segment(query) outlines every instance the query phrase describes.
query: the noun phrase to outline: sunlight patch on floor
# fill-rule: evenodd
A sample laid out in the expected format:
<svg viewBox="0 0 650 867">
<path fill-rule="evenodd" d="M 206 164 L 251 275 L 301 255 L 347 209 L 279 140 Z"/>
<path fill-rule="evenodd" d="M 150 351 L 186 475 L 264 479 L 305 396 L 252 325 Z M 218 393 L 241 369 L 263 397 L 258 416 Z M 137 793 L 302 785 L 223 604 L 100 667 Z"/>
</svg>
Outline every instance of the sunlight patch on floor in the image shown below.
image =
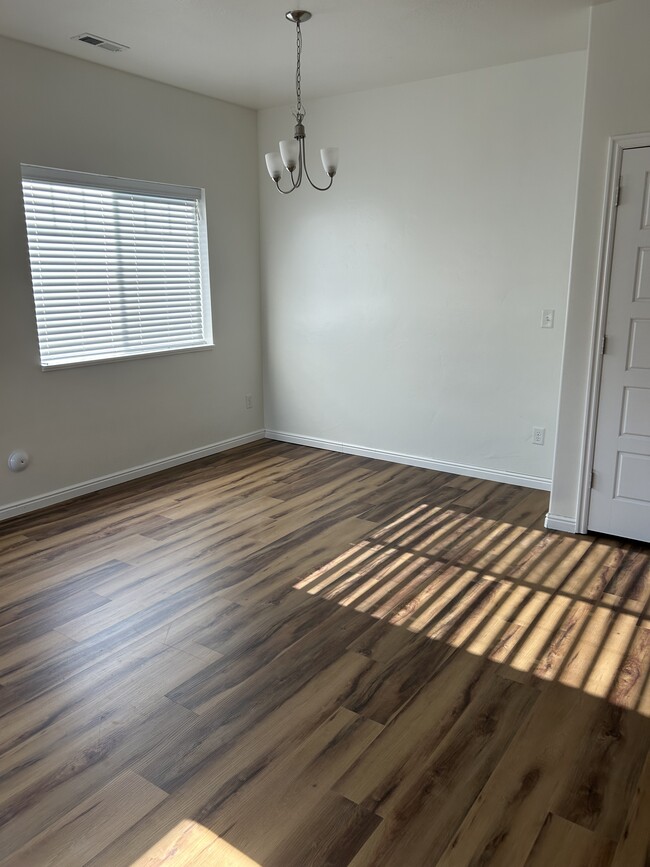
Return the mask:
<svg viewBox="0 0 650 867">
<path fill-rule="evenodd" d="M 509 668 L 511 672 L 549 681 L 553 680 L 650 716 L 650 551 L 604 539 L 565 536 L 489 519 L 448 508 L 420 504 L 384 525 L 340 555 L 296 583 L 294 587 L 365 613 L 375 618 L 490 659 Z"/>
<path fill-rule="evenodd" d="M 184 820 L 178 824 L 149 850 L 136 861 L 130 867 L 157 867 L 162 864 L 171 867 L 226 867 L 261 867 L 254 861 L 208 829 L 193 820 Z"/>
</svg>

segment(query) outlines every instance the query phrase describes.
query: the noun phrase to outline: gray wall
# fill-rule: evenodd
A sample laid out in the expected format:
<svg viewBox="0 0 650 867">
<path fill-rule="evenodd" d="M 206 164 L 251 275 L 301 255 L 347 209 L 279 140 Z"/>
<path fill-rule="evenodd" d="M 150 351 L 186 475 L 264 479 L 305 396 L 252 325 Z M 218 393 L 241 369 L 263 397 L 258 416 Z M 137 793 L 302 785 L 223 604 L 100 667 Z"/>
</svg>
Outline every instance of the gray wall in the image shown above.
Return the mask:
<svg viewBox="0 0 650 867">
<path fill-rule="evenodd" d="M 262 428 L 256 113 L 248 110 L 21 43 L 0 38 L 0 115 L 3 119 L 0 148 L 0 508 L 63 488 L 236 437 Z M 200 186 L 206 189 L 215 346 L 214 350 L 48 371 L 40 370 L 20 186 L 20 162 L 148 180 Z M 32 454 L 32 466 L 20 474 L 11 474 L 5 465 L 8 452 L 20 446 Z M 254 410 L 245 410 L 244 394 L 253 395 Z"/>
</svg>

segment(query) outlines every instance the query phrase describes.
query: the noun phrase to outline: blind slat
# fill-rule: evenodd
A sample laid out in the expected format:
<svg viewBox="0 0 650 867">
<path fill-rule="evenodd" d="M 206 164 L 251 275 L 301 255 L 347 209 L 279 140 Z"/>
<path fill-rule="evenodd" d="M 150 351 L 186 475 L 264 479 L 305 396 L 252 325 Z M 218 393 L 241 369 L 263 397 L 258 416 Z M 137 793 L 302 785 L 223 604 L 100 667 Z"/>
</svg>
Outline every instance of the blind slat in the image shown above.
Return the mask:
<svg viewBox="0 0 650 867">
<path fill-rule="evenodd" d="M 133 319 L 125 326 L 120 315 L 122 311 L 116 311 L 114 316 L 109 316 L 85 322 L 84 334 L 90 334 L 106 330 L 120 330 L 126 333 L 129 330 L 154 329 L 158 327 L 171 327 L 180 328 L 189 323 L 195 324 L 201 321 L 200 317 L 188 309 L 182 313 L 165 316 L 146 316 Z M 56 322 L 49 320 L 44 326 L 50 335 L 57 334 L 74 336 L 75 329 L 71 330 L 68 322 L 60 320 Z M 80 316 L 70 317 L 80 319 Z"/>
<path fill-rule="evenodd" d="M 189 340 L 190 335 L 196 336 L 197 330 L 190 331 L 178 329 L 170 329 L 166 331 L 160 328 L 158 333 L 146 332 L 136 332 L 120 333 L 121 342 L 127 345 L 131 341 L 135 345 L 158 341 L 169 342 L 179 339 Z M 104 333 L 91 333 L 86 338 L 92 348 L 96 349 L 101 346 L 113 345 L 116 333 L 108 331 Z M 79 342 L 65 336 L 53 335 L 47 339 L 61 351 L 64 347 L 75 348 L 79 346 Z"/>
</svg>

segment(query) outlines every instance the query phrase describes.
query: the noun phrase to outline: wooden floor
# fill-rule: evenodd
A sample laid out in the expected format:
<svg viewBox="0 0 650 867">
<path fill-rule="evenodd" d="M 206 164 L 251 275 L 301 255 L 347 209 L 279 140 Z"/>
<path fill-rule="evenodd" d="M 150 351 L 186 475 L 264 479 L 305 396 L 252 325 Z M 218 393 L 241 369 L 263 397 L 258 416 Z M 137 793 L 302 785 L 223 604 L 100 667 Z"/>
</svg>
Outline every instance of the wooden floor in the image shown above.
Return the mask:
<svg viewBox="0 0 650 867">
<path fill-rule="evenodd" d="M 567 536 L 543 530 L 546 493 L 311 449 L 265 441 L 1 525 L 0 538 L 0 864 L 4 865 L 211 865 L 281 867 L 316 865 L 599 867 L 641 867 L 650 863 L 649 662 L 650 547 L 603 538 Z"/>
</svg>

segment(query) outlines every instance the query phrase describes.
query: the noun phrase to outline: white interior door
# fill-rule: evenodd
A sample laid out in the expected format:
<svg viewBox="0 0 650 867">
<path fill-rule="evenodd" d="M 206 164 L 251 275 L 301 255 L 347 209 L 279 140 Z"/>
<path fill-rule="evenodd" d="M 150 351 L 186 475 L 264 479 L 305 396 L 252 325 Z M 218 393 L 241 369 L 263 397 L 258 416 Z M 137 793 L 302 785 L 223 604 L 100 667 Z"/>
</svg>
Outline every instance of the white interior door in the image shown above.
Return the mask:
<svg viewBox="0 0 650 867">
<path fill-rule="evenodd" d="M 606 334 L 597 418 L 593 484 L 590 501 L 588 529 L 650 542 L 650 147 L 625 149 L 622 161 L 619 204 L 617 209 L 606 325 Z"/>
</svg>

